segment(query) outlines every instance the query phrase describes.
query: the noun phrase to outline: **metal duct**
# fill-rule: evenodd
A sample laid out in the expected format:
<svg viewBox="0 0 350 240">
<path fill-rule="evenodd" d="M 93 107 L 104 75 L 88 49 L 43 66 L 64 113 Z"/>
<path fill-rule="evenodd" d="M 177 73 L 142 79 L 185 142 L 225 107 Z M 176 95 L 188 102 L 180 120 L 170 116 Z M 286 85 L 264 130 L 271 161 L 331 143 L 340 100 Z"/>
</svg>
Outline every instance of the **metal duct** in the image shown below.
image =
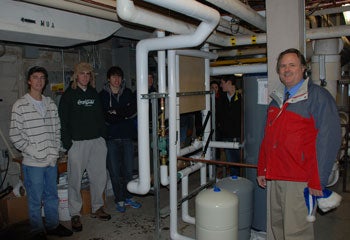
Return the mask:
<svg viewBox="0 0 350 240">
<path fill-rule="evenodd" d="M 113 35 L 121 26 L 119 23 L 100 19 L 45 7 L 16 1 L 3 0 L 1 3 L 0 14 L 0 37 L 2 41 L 19 42 L 33 44 L 63 47 L 68 47 L 83 43 L 99 41 Z"/>
</svg>

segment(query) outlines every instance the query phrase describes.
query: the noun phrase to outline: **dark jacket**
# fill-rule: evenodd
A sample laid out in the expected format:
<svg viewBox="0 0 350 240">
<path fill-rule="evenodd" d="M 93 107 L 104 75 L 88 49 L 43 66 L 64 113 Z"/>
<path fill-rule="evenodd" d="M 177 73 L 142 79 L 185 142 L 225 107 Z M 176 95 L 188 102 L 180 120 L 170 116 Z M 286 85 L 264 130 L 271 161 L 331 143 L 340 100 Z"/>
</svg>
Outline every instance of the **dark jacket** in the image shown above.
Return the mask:
<svg viewBox="0 0 350 240">
<path fill-rule="evenodd" d="M 258 167 L 258 175 L 267 177 L 265 179 L 303 182 L 307 182 L 309 187 L 320 190 L 326 186 L 341 143 L 341 132 L 339 114 L 334 99 L 327 90 L 315 84 L 310 80 L 305 80 L 297 93 L 283 104 L 284 86 L 273 92 L 271 96 L 273 100 L 270 104 L 268 110 L 267 120 L 265 128 L 265 135 L 260 148 Z"/>
<path fill-rule="evenodd" d="M 136 98 L 134 93 L 128 88 L 121 88 L 118 94 L 113 94 L 110 89 L 107 83 L 103 90 L 99 93 L 103 108 L 103 114 L 105 119 L 105 123 L 107 127 L 107 139 L 133 139 L 137 137 L 137 120 L 136 116 L 137 110 Z"/>
<path fill-rule="evenodd" d="M 78 87 L 75 90 L 70 87 L 65 91 L 61 98 L 59 105 L 59 114 L 61 122 L 61 136 L 63 147 L 68 151 L 72 144 L 72 140 L 88 140 L 101 137 L 105 137 L 105 128 L 101 103 L 96 90 L 89 85 L 86 91 L 84 91 Z"/>
<path fill-rule="evenodd" d="M 232 96 L 231 101 L 227 98 L 227 94 L 223 93 L 218 100 L 217 107 L 216 112 L 217 110 L 217 128 L 219 134 L 219 138 L 227 139 L 228 138 L 241 138 L 241 95 L 238 93 Z"/>
</svg>

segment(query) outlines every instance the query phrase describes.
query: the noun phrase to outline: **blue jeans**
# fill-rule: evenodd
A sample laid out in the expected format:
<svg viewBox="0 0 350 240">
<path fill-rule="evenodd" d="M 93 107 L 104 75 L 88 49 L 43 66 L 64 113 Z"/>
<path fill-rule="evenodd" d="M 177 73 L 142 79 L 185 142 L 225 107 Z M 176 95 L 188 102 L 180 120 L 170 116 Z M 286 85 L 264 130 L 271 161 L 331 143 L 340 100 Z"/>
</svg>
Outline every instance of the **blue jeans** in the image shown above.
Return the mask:
<svg viewBox="0 0 350 240">
<path fill-rule="evenodd" d="M 110 176 L 116 203 L 118 202 L 125 201 L 126 198 L 131 198 L 132 196 L 127 189 L 127 183 L 132 180 L 133 174 L 134 148 L 133 144 L 132 139 L 115 139 L 111 140 L 107 140 L 107 146 L 108 150 L 107 155 L 107 167 Z"/>
<path fill-rule="evenodd" d="M 24 185 L 26 189 L 27 198 L 29 211 L 29 218 L 31 227 L 31 231 L 35 232 L 42 231 L 46 229 L 53 229 L 57 227 L 59 223 L 58 207 L 59 201 L 57 189 L 57 165 L 53 167 L 49 166 L 45 167 L 34 167 L 30 166 L 22 165 L 22 167 L 24 178 Z M 45 228 L 42 219 L 42 213 L 41 208 L 43 205 L 45 216 Z"/>
</svg>

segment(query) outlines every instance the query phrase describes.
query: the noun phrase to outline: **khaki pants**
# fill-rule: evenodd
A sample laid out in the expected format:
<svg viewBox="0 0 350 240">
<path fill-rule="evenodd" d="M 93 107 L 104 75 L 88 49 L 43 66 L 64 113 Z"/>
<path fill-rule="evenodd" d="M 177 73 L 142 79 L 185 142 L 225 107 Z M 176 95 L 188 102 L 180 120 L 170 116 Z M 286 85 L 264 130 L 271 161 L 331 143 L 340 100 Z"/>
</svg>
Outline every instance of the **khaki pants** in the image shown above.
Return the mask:
<svg viewBox="0 0 350 240">
<path fill-rule="evenodd" d="M 87 170 L 89 181 L 92 212 L 94 212 L 104 205 L 103 194 L 106 185 L 107 179 L 106 161 L 107 151 L 105 140 L 101 137 L 96 139 L 78 141 L 74 141 L 72 146 L 68 152 L 68 202 L 70 214 L 71 216 L 80 215 L 80 211 L 82 207 L 82 198 L 80 193 L 82 176 L 85 169 Z"/>
<path fill-rule="evenodd" d="M 313 223 L 307 222 L 306 219 L 308 213 L 303 194 L 304 188 L 308 185 L 304 182 L 278 181 L 274 180 L 272 181 L 268 181 L 267 186 L 267 240 L 314 240 L 314 236 Z"/>
</svg>

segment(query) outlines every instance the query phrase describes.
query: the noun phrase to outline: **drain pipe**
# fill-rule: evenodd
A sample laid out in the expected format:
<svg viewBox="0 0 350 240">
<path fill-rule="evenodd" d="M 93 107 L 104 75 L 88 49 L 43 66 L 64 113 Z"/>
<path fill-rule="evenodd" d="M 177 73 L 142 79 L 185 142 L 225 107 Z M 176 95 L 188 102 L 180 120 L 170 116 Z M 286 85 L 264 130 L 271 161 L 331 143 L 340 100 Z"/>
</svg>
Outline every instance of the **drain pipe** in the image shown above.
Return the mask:
<svg viewBox="0 0 350 240">
<path fill-rule="evenodd" d="M 173 36 L 161 38 L 141 40 L 137 45 L 136 52 L 137 82 L 137 104 L 139 121 L 138 122 L 138 136 L 139 142 L 138 146 L 139 158 L 139 178 L 128 183 L 128 190 L 131 192 L 141 194 L 146 194 L 150 188 L 150 179 L 149 138 L 143 136 L 148 136 L 149 115 L 148 111 L 149 107 L 147 99 L 142 99 L 142 94 L 147 94 L 148 92 L 147 74 L 148 62 L 148 52 L 154 50 L 161 50 L 173 48 L 180 48 L 197 46 L 203 42 L 213 30 L 219 21 L 220 16 L 218 12 L 206 6 L 194 1 L 179 0 L 175 2 L 170 0 L 147 0 L 147 2 L 177 11 L 195 18 L 202 20 L 196 31 L 192 34 L 181 36 Z M 117 10 L 120 17 L 126 16 L 130 19 L 134 19 L 133 15 L 137 16 L 139 12 L 135 11 L 135 7 L 132 1 L 126 0 L 117 0 Z M 160 21 L 152 16 L 153 21 L 154 20 Z M 131 9 L 132 14 L 128 11 L 128 9 Z"/>
</svg>

